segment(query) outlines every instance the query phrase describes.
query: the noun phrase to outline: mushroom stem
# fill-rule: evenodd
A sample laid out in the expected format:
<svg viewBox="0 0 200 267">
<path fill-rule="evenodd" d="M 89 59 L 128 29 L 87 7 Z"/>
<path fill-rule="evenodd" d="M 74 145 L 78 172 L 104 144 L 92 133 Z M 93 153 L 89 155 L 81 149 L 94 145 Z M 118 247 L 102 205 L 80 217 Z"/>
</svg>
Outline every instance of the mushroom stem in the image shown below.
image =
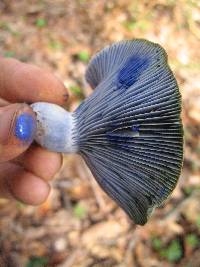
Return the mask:
<svg viewBox="0 0 200 267">
<path fill-rule="evenodd" d="M 37 117 L 37 129 L 35 138 L 36 142 L 46 149 L 57 152 L 70 153 L 74 153 L 78 152 L 78 148 L 76 134 L 76 126 L 74 114 L 65 110 L 65 109 L 55 104 L 42 102 L 38 102 L 31 105 L 31 106 Z"/>
</svg>

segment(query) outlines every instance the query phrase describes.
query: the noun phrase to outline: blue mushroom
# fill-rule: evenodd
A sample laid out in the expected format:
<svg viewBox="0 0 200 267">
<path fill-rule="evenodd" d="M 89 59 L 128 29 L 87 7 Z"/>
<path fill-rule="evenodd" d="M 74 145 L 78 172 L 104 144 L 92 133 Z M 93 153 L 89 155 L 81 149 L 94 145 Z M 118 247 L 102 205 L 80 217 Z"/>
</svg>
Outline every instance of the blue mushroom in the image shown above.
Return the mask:
<svg viewBox="0 0 200 267">
<path fill-rule="evenodd" d="M 181 98 L 176 80 L 167 63 L 167 54 L 160 45 L 141 39 L 123 41 L 110 45 L 93 57 L 86 71 L 86 81 L 96 90 L 72 113 L 68 112 L 55 104 L 47 103 L 36 103 L 31 106 L 37 114 L 37 131 L 35 139 L 39 144 L 50 150 L 67 153 L 79 153 L 84 159 L 99 184 L 106 193 L 122 207 L 129 216 L 137 224 L 144 225 L 152 211 L 166 200 L 176 186 L 181 170 L 183 158 L 183 130 L 180 116 L 181 110 Z"/>
</svg>

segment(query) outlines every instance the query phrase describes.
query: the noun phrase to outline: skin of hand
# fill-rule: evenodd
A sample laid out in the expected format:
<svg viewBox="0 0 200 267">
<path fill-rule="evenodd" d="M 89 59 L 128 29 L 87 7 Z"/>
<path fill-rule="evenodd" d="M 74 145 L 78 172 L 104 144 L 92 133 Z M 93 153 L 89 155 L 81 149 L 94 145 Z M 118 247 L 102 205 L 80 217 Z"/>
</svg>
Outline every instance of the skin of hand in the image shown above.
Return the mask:
<svg viewBox="0 0 200 267">
<path fill-rule="evenodd" d="M 66 89 L 62 83 L 57 78 L 47 71 L 43 70 L 36 66 L 23 63 L 15 59 L 4 58 L 0 57 L 0 198 L 5 198 L 16 199 L 27 204 L 36 205 L 43 203 L 46 199 L 50 191 L 50 187 L 49 182 L 60 168 L 62 164 L 62 154 L 51 152 L 44 149 L 33 143 L 34 135 L 36 128 L 36 116 L 28 104 L 35 102 L 42 101 L 54 103 L 63 106 L 66 102 L 68 98 L 68 94 Z"/>
</svg>

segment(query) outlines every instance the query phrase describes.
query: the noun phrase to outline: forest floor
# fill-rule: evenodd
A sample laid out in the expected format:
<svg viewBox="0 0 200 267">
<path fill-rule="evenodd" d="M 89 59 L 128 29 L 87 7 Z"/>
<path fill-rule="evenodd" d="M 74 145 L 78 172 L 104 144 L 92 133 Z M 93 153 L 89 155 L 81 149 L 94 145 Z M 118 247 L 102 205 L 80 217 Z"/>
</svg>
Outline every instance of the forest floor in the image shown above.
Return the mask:
<svg viewBox="0 0 200 267">
<path fill-rule="evenodd" d="M 53 190 L 48 200 L 42 205 L 38 207 L 27 206 L 21 203 L 0 199 L 0 267 L 156 267 L 168 267 L 172 266 L 195 267 L 200 267 L 200 106 L 200 6 L 197 0 L 174 0 L 142 1 L 126 0 L 112 1 L 100 0 L 95 1 L 89 0 L 60 0 L 56 1 L 50 0 L 30 1 L 0 0 L 0 54 L 9 57 L 14 57 L 50 70 L 61 78 L 70 91 L 70 97 L 67 109 L 74 110 L 79 104 L 81 100 L 90 94 L 91 90 L 84 80 L 84 75 L 89 59 L 99 50 L 108 44 L 124 39 L 145 38 L 161 44 L 167 51 L 170 65 L 174 72 L 179 84 L 183 103 L 182 117 L 184 125 L 185 137 L 184 162 L 182 174 L 175 190 L 165 205 L 155 211 L 148 223 L 142 227 L 134 225 L 127 217 L 124 212 L 115 205 L 98 186 L 81 158 L 77 156 L 66 156 L 61 170 L 52 184 Z"/>
</svg>

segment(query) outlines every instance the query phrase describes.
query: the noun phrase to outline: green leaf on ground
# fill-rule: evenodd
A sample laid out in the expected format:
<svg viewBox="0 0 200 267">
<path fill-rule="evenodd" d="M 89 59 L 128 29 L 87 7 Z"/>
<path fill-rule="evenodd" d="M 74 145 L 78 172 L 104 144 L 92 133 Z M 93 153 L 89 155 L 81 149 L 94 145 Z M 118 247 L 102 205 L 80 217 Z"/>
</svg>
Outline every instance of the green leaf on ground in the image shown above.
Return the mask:
<svg viewBox="0 0 200 267">
<path fill-rule="evenodd" d="M 47 20 L 43 18 L 39 18 L 35 20 L 37 21 L 35 23 L 38 28 L 42 28 L 46 26 L 47 24 Z"/>
<path fill-rule="evenodd" d="M 186 237 L 186 242 L 190 247 L 194 248 L 198 246 L 200 244 L 198 236 L 194 234 L 188 234 Z"/>
<path fill-rule="evenodd" d="M 199 227 L 200 229 L 200 213 L 197 217 L 196 222 L 197 227 Z"/>
<path fill-rule="evenodd" d="M 81 203 L 77 203 L 74 207 L 73 211 L 75 216 L 76 217 L 80 219 L 84 219 L 87 215 L 87 211 L 86 207 L 82 204 Z"/>
<path fill-rule="evenodd" d="M 124 22 L 124 26 L 127 30 L 132 31 L 136 29 L 138 29 L 142 31 L 144 31 L 148 29 L 149 25 L 148 26 L 148 21 L 144 20 L 137 21 L 133 20 L 128 21 Z"/>
<path fill-rule="evenodd" d="M 187 196 L 191 195 L 192 191 L 193 193 L 194 187 L 189 186 L 184 188 L 183 189 L 184 192 Z"/>
<path fill-rule="evenodd" d="M 159 250 L 162 248 L 162 242 L 160 238 L 156 237 L 155 236 L 152 240 L 152 247 L 156 250 L 158 251 Z"/>
<path fill-rule="evenodd" d="M 54 40 L 50 40 L 48 46 L 52 49 L 57 50 L 61 50 L 63 47 L 62 43 L 58 41 Z"/>
<path fill-rule="evenodd" d="M 84 96 L 84 94 L 82 90 L 79 86 L 75 85 L 73 85 L 69 87 L 69 89 L 72 93 L 78 97 L 78 98 L 82 99 L 86 98 Z"/>
<path fill-rule="evenodd" d="M 14 57 L 15 56 L 15 52 L 13 51 L 6 51 L 5 53 L 4 51 L 4 56 L 9 58 L 10 57 Z"/>
<path fill-rule="evenodd" d="M 83 62 L 86 63 L 89 61 L 90 57 L 89 53 L 88 52 L 83 50 L 84 51 L 80 51 L 77 56 L 78 56 L 78 59 Z"/>
<path fill-rule="evenodd" d="M 26 267 L 46 267 L 48 263 L 48 260 L 44 257 L 38 257 L 34 256 L 30 258 L 26 265 Z"/>
<path fill-rule="evenodd" d="M 179 241 L 177 240 L 173 240 L 169 245 L 169 246 L 165 248 L 160 251 L 160 255 L 165 258 L 169 261 L 172 262 L 176 262 L 181 259 L 181 258 L 183 254 L 182 247 Z"/>
<path fill-rule="evenodd" d="M 11 31 L 11 27 L 10 26 L 7 22 L 1 21 L 0 24 L 0 29 L 7 31 L 11 32 L 9 31 Z"/>
</svg>

